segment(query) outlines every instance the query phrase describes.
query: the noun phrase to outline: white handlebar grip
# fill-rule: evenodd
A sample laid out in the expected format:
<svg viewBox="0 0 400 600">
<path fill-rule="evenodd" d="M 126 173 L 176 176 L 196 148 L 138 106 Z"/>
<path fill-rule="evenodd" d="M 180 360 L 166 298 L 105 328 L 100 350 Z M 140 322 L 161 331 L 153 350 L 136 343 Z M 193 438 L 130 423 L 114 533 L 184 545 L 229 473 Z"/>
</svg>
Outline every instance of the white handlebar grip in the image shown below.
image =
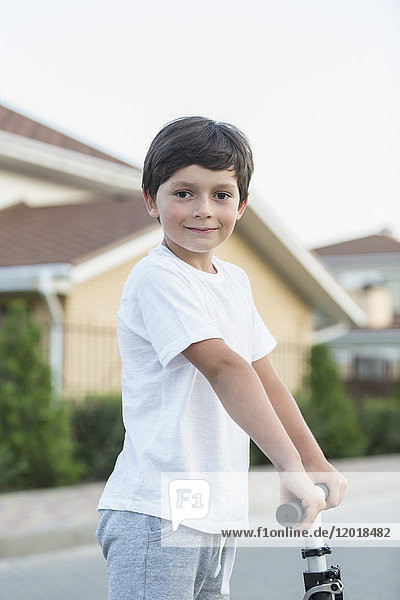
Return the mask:
<svg viewBox="0 0 400 600">
<path fill-rule="evenodd" d="M 300 522 L 303 516 L 304 512 L 301 503 L 298 499 L 292 500 L 279 506 L 276 511 L 276 518 L 279 524 L 282 526 L 290 527 L 295 525 Z M 323 494 L 325 501 L 329 495 L 329 491 L 328 487 L 324 484 L 315 484 L 321 491 L 322 496 Z"/>
</svg>

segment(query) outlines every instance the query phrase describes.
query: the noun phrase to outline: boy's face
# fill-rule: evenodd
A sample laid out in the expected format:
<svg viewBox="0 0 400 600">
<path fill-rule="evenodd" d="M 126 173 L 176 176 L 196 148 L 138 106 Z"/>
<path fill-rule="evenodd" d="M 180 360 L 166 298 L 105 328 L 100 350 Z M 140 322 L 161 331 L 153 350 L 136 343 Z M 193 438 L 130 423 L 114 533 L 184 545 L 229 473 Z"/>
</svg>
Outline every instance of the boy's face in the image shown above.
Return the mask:
<svg viewBox="0 0 400 600">
<path fill-rule="evenodd" d="M 234 171 L 213 171 L 197 165 L 191 165 L 177 170 L 159 188 L 155 199 L 144 196 L 148 212 L 154 218 L 160 217 L 161 224 L 164 232 L 164 243 L 178 256 L 193 266 L 206 271 L 214 272 L 211 262 L 213 250 L 230 236 L 233 231 L 236 222 L 242 215 L 245 209 L 247 201 L 239 207 L 240 196 L 236 178 Z"/>
</svg>

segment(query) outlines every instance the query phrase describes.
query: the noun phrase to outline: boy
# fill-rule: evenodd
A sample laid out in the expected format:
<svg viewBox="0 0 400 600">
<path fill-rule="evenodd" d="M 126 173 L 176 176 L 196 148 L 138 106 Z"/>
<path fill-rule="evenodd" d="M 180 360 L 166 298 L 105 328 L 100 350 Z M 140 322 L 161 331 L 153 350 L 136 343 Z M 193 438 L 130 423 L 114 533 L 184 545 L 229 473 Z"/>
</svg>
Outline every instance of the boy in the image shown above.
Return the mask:
<svg viewBox="0 0 400 600">
<path fill-rule="evenodd" d="M 247 275 L 240 267 L 214 257 L 214 249 L 229 237 L 246 208 L 253 167 L 252 152 L 246 137 L 234 126 L 201 117 L 184 117 L 167 124 L 153 140 L 144 163 L 142 189 L 148 213 L 161 224 L 164 235 L 162 243 L 134 266 L 124 286 L 117 321 L 118 340 L 123 368 L 123 415 L 126 432 L 124 446 L 99 502 L 100 519 L 97 535 L 108 564 L 109 600 L 214 600 L 229 597 L 229 580 L 236 550 L 221 538 L 221 527 L 246 523 L 246 483 L 240 475 L 248 471 L 249 435 L 273 463 L 280 475 L 281 501 L 297 495 L 305 510 L 304 522 L 313 522 L 320 510 L 338 505 L 342 499 L 347 482 L 326 460 L 301 415 L 294 400 L 275 372 L 267 355 L 277 344 L 256 310 Z M 176 479 L 193 480 L 207 472 L 211 485 L 210 511 L 203 519 L 187 519 L 174 532 L 170 514 L 162 500 L 162 474 L 177 473 Z M 312 481 L 315 471 L 330 490 L 327 504 L 322 500 Z"/>
</svg>

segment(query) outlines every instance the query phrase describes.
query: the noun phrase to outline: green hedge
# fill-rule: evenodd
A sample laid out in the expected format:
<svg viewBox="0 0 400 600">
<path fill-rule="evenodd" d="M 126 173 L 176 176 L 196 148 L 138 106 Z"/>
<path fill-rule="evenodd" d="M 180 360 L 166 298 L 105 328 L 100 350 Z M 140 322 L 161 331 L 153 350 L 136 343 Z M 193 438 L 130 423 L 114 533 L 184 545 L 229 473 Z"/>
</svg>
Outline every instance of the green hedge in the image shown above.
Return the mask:
<svg viewBox="0 0 400 600">
<path fill-rule="evenodd" d="M 385 400 L 373 398 L 366 400 L 357 411 L 351 400 L 346 396 L 342 387 L 336 385 L 331 371 L 330 377 L 313 377 L 314 394 L 304 392 L 298 398 L 301 409 L 315 436 L 329 459 L 374 454 L 395 453 L 400 452 L 400 399 Z M 77 460 L 84 465 L 83 481 L 105 480 L 111 474 L 117 456 L 122 449 L 124 433 L 121 415 L 121 395 L 109 395 L 107 396 L 90 396 L 82 400 L 68 401 L 71 424 L 76 449 L 75 454 Z M 251 441 L 250 453 L 252 465 L 271 464 L 258 447 Z M 322 390 L 316 383 L 321 380 L 326 387 Z M 324 355 L 324 362 L 328 355 Z"/>
<path fill-rule="evenodd" d="M 400 385 L 397 386 L 396 396 L 390 399 L 376 398 L 367 398 L 356 405 L 347 394 L 340 380 L 335 363 L 327 347 L 320 345 L 312 348 L 309 356 L 308 373 L 302 389 L 295 397 L 306 421 L 322 449 L 328 459 L 380 454 L 400 453 Z M 270 464 L 259 448 L 251 441 L 251 465 Z"/>
<path fill-rule="evenodd" d="M 360 456 L 365 450 L 367 441 L 360 424 L 355 406 L 347 394 L 338 372 L 337 367 L 328 347 L 324 345 L 318 345 L 311 348 L 309 359 L 309 367 L 302 394 L 299 395 L 298 400 L 301 410 L 306 421 L 327 458 L 340 458 Z"/>
<path fill-rule="evenodd" d="M 97 396 L 91 395 L 81 400 L 74 400 L 66 401 L 69 407 L 70 418 L 75 444 L 75 457 L 84 466 L 83 481 L 90 481 L 105 480 L 112 472 L 117 456 L 123 447 L 124 431 L 121 413 L 121 395 L 113 395 Z"/>
<path fill-rule="evenodd" d="M 68 413 L 63 403 L 55 397 L 53 393 L 49 366 L 44 362 L 41 352 L 41 329 L 31 318 L 27 305 L 21 300 L 15 300 L 9 305 L 4 317 L 0 331 L 0 491 L 66 485 L 78 481 L 82 473 L 81 465 L 75 460 Z"/>
<path fill-rule="evenodd" d="M 365 454 L 369 455 L 380 454 L 400 453 L 400 399 L 396 397 L 391 399 L 373 398 L 366 398 L 359 409 L 359 418 L 361 427 L 367 440 Z"/>
</svg>

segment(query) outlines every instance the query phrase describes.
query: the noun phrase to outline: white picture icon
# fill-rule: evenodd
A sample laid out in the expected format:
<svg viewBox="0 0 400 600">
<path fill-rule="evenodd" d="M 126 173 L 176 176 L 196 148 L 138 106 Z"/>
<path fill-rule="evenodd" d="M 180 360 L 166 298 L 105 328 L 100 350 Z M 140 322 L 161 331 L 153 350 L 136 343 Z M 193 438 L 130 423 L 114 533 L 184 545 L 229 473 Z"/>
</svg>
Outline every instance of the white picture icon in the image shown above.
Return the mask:
<svg viewBox="0 0 400 600">
<path fill-rule="evenodd" d="M 186 519 L 201 519 L 208 515 L 210 503 L 210 485 L 209 481 L 201 479 L 195 479 L 191 480 L 185 479 L 177 479 L 169 482 L 168 490 L 169 492 L 169 501 L 173 531 L 177 530 L 180 523 Z"/>
</svg>

